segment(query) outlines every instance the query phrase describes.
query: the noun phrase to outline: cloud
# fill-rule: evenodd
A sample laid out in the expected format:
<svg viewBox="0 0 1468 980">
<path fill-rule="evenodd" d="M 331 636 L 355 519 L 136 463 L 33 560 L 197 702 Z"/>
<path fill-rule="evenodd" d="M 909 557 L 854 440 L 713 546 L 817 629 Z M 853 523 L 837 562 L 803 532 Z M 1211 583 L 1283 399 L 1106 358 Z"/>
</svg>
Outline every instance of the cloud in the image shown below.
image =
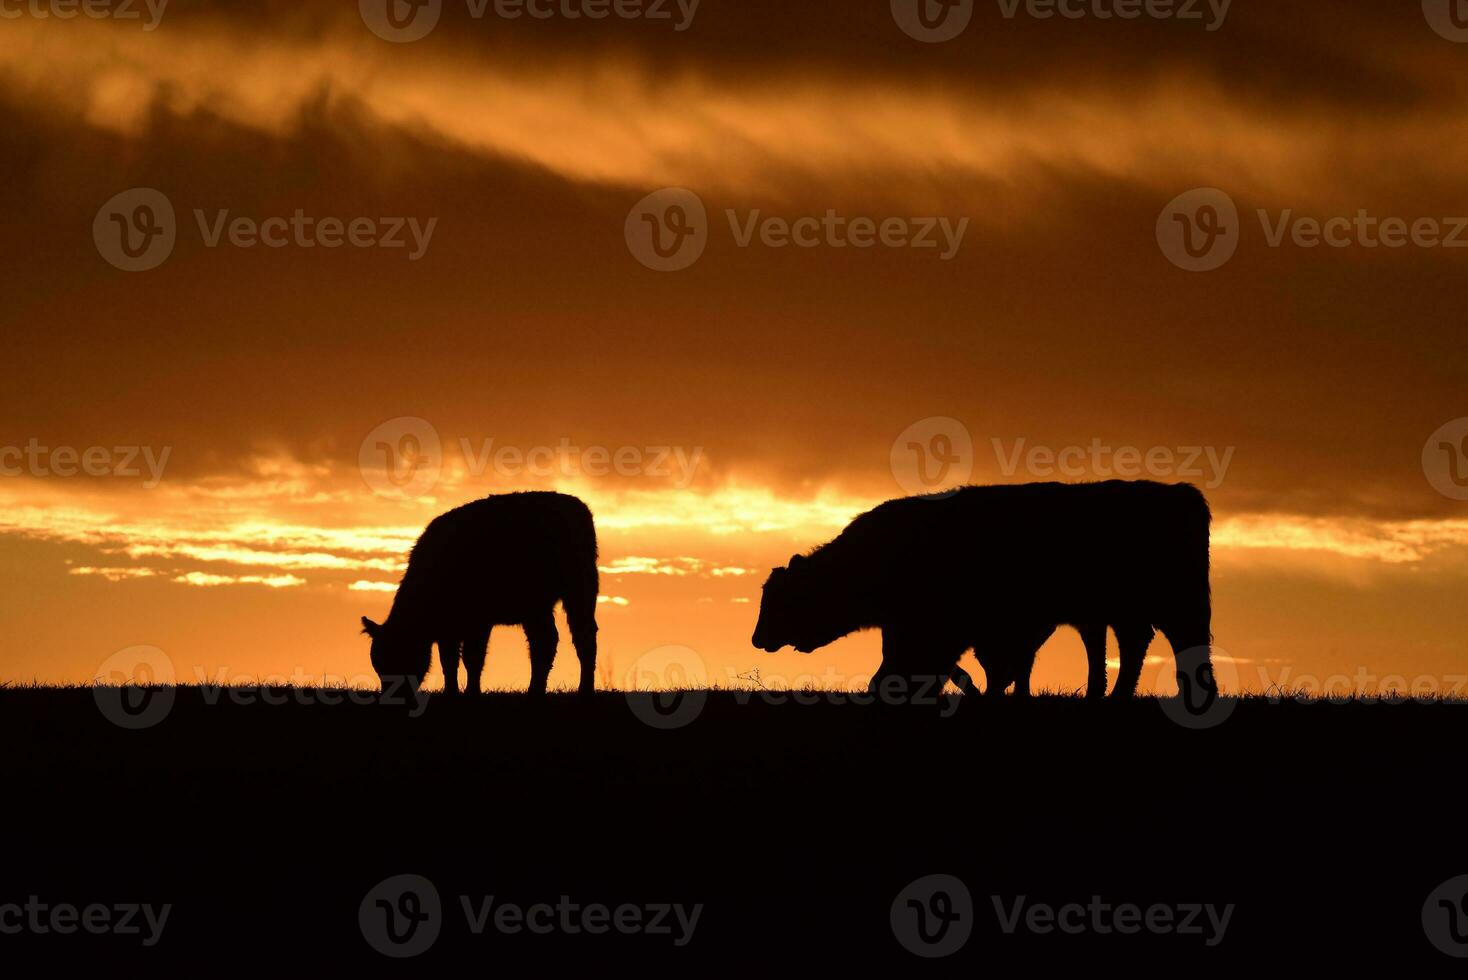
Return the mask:
<svg viewBox="0 0 1468 980">
<path fill-rule="evenodd" d="M 348 585 L 349 590 L 356 591 L 396 592 L 399 583 L 394 582 L 367 580 L 357 580 Z"/>
<path fill-rule="evenodd" d="M 86 576 L 98 576 L 112 582 L 116 582 L 139 578 L 154 577 L 162 573 L 155 569 L 144 567 L 107 567 L 77 566 L 68 569 L 68 574 Z"/>
<path fill-rule="evenodd" d="M 67 574 L 116 582 L 159 577 L 181 585 L 261 584 L 276 588 L 337 583 L 350 592 L 391 592 L 422 525 L 438 511 L 439 503 L 419 503 L 412 522 L 396 527 L 370 522 L 376 497 L 341 497 L 334 488 L 352 477 L 324 471 L 277 497 L 248 494 L 201 510 L 195 488 L 177 484 L 127 495 L 100 493 L 83 484 L 37 481 L 0 488 L 0 533 L 69 546 Z M 591 503 L 606 553 L 614 542 L 667 550 L 669 555 L 615 554 L 600 564 L 601 574 L 621 580 L 735 582 L 760 574 L 771 553 L 782 557 L 795 541 L 810 545 L 834 536 L 850 519 L 881 501 L 827 491 L 802 500 L 755 487 L 727 487 L 702 491 L 606 491 L 589 484 L 562 486 Z M 1423 564 L 1437 557 L 1468 554 L 1468 520 L 1374 520 L 1258 513 L 1226 515 L 1215 520 L 1212 539 L 1215 556 L 1239 562 L 1252 556 L 1291 555 L 1335 571 Z M 302 520 L 324 499 L 332 501 L 329 509 L 336 526 L 315 526 Z M 123 554 L 138 564 L 121 566 L 107 560 Z M 362 571 L 392 573 L 393 578 L 363 578 Z M 750 559 L 727 561 L 731 546 Z M 630 600 L 614 595 L 601 601 L 621 605 Z"/>
<path fill-rule="evenodd" d="M 289 138 L 314 114 L 360 113 L 377 124 L 487 155 L 539 167 L 573 181 L 644 187 L 675 185 L 761 197 L 844 183 L 871 188 L 871 174 L 882 173 L 881 191 L 932 208 L 943 180 L 982 179 L 1019 191 L 1062 175 L 1113 178 L 1160 188 L 1187 187 L 1206 174 L 1226 174 L 1236 194 L 1286 199 L 1299 206 L 1337 207 L 1362 201 L 1389 159 L 1393 173 L 1451 183 L 1468 143 L 1452 127 L 1454 90 L 1455 66 L 1428 36 L 1407 44 L 1406 27 L 1428 33 L 1417 20 L 1387 19 L 1402 31 L 1363 50 L 1352 49 L 1344 15 L 1332 25 L 1343 43 L 1327 52 L 1359 72 L 1376 74 L 1398 96 L 1391 115 L 1373 114 L 1371 142 L 1362 143 L 1360 115 L 1342 109 L 1381 97 L 1343 87 L 1325 94 L 1299 67 L 1300 82 L 1329 97 L 1276 102 L 1263 112 L 1253 81 L 1210 70 L 1221 45 L 1199 49 L 1200 62 L 1150 50 L 1134 32 L 1091 29 L 1151 67 L 1148 79 L 1090 63 L 1085 86 L 1076 84 L 1080 68 L 1042 62 L 1058 32 L 1026 31 L 1037 43 L 1029 70 L 1002 75 L 993 63 L 933 59 L 907 75 L 874 63 L 770 61 L 757 79 L 736 69 L 752 51 L 719 52 L 670 72 L 661 52 L 679 41 L 650 35 L 640 46 L 586 47 L 570 57 L 533 58 L 539 42 L 519 34 L 526 50 L 510 58 L 473 43 L 397 46 L 374 43 L 357 24 L 326 19 L 314 30 L 294 33 L 254 20 L 171 21 L 167 34 L 146 34 L 111 23 L 22 19 L 6 25 L 14 40 L 0 52 L 0 67 L 29 99 L 55 103 L 88 125 L 131 138 L 145 138 L 161 113 L 186 120 L 205 115 L 277 138 Z M 1241 30 L 1232 37 L 1267 58 L 1258 32 Z"/>
<path fill-rule="evenodd" d="M 305 579 L 292 575 L 261 576 L 255 575 L 234 576 L 197 572 L 190 572 L 174 577 L 174 582 L 191 586 L 204 587 L 215 587 L 228 585 L 249 584 L 263 585 L 272 588 L 284 588 L 305 585 Z"/>
<path fill-rule="evenodd" d="M 1213 532 L 1213 547 L 1225 549 L 1303 551 L 1319 551 L 1347 558 L 1366 559 L 1387 564 L 1404 564 L 1421 562 L 1436 553 L 1468 547 L 1468 520 L 1370 522 L 1361 520 L 1304 518 L 1286 515 L 1252 515 L 1227 519 L 1216 523 Z"/>
<path fill-rule="evenodd" d="M 679 37 L 638 25 L 527 25 L 452 16 L 422 45 L 390 46 L 368 35 L 350 4 L 191 5 L 151 34 L 87 20 L 9 22 L 0 61 L 0 144 L 14 165 L 0 202 L 17 234 L 0 235 L 0 256 L 14 280 L 5 327 L 31 363 L 0 395 L 14 437 L 173 447 L 167 473 L 210 509 L 285 496 L 305 509 L 304 486 L 355 510 L 349 474 L 364 435 L 391 414 L 430 417 L 446 445 L 664 444 L 706 449 L 697 487 L 770 490 L 756 514 L 728 493 L 713 499 L 728 535 L 802 525 L 815 493 L 867 500 L 899 492 L 888 466 L 892 438 L 925 416 L 962 418 L 976 440 L 1236 447 L 1230 479 L 1210 495 L 1218 512 L 1394 519 L 1451 517 L 1452 504 L 1425 486 L 1417 456 L 1428 433 L 1459 414 L 1468 352 L 1454 337 L 1456 254 L 1268 247 L 1255 223 L 1231 265 L 1210 276 L 1184 276 L 1162 259 L 1152 233 L 1162 204 L 1197 183 L 1227 186 L 1250 224 L 1255 210 L 1440 217 L 1461 209 L 1460 51 L 1425 28 L 1418 10 L 1342 3 L 1321 11 L 1238 9 L 1215 36 L 1141 24 L 981 19 L 950 46 L 906 45 L 882 3 L 846 8 L 834 30 L 831 6 L 752 3 L 729 4 Z M 698 187 L 717 226 L 726 214 L 962 215 L 974 224 L 954 262 L 925 262 L 887 250 L 738 248 L 723 229 L 695 268 L 652 279 L 628 256 L 621 229 L 630 204 L 664 182 Z M 314 216 L 394 213 L 441 218 L 432 253 L 414 265 L 347 251 L 207 248 L 191 228 L 194 208 L 259 219 L 301 208 Z M 102 201 L 132 185 L 162 187 L 183 224 L 175 256 L 153 273 L 121 277 L 96 256 L 86 233 Z M 441 503 L 505 488 L 495 474 L 464 474 L 452 459 L 436 492 Z M 1006 479 L 981 452 L 974 479 Z M 338 551 L 301 542 L 301 562 Z M 631 519 L 660 527 L 651 506 Z M 632 486 L 664 489 L 644 473 Z"/>
</svg>

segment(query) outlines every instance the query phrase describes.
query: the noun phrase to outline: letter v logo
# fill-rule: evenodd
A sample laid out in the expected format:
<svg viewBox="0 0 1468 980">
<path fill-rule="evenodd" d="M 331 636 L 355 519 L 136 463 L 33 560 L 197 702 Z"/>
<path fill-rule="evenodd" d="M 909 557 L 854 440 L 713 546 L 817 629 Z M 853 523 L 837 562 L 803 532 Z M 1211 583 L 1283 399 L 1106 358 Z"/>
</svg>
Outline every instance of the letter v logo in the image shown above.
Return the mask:
<svg viewBox="0 0 1468 980">
<path fill-rule="evenodd" d="M 419 875 L 406 874 L 390 877 L 380 882 L 367 892 L 359 907 L 359 927 L 367 944 L 383 955 L 394 958 L 405 958 L 418 955 L 430 948 L 438 937 L 443 921 L 440 897 L 434 883 Z"/>
<path fill-rule="evenodd" d="M 152 188 L 134 188 L 115 195 L 96 214 L 93 225 L 93 239 L 99 254 L 114 267 L 129 272 L 148 271 L 160 265 L 170 256 L 176 241 L 176 218 L 172 204 L 164 194 Z"/>
<path fill-rule="evenodd" d="M 1468 958 L 1468 875 L 1459 875 L 1442 883 L 1427 896 L 1421 911 L 1421 921 L 1424 932 L 1431 944 L 1445 955 L 1456 958 Z"/>
<path fill-rule="evenodd" d="M 645 267 L 661 272 L 679 271 L 688 268 L 700 258 L 707 244 L 709 229 L 707 213 L 702 200 L 692 191 L 682 188 L 666 188 L 648 195 L 636 203 L 629 212 L 624 225 L 624 235 L 629 251 Z"/>
<path fill-rule="evenodd" d="M 1162 211 L 1156 222 L 1156 239 L 1165 257 L 1177 267 L 1194 272 L 1212 271 L 1226 264 L 1233 256 L 1239 243 L 1240 223 L 1237 208 L 1230 196 L 1217 188 L 1200 188 L 1185 193 L 1172 200 Z"/>
<path fill-rule="evenodd" d="M 1422 0 L 1423 12 L 1428 23 L 1439 36 L 1456 43 L 1468 43 L 1468 0 Z"/>
<path fill-rule="evenodd" d="M 1423 471 L 1430 485 L 1443 496 L 1453 500 L 1468 501 L 1468 418 L 1460 418 L 1446 423 L 1429 436 L 1423 447 L 1421 458 Z"/>
<path fill-rule="evenodd" d="M 974 4 L 972 0 L 890 0 L 892 16 L 897 25 L 910 37 L 923 43 L 939 43 L 949 41 L 961 34 L 968 26 L 972 17 Z"/>
<path fill-rule="evenodd" d="M 442 0 L 359 0 L 359 13 L 364 23 L 370 31 L 381 39 L 394 43 L 410 43 L 426 37 L 436 26 L 442 13 Z"/>
</svg>

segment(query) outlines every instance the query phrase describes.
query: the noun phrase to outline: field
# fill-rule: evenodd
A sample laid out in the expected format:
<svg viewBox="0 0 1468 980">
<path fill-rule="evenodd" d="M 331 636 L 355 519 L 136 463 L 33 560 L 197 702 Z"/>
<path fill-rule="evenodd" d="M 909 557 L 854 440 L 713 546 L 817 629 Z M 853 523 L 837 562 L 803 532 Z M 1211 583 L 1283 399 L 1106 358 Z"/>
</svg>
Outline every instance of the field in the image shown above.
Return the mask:
<svg viewBox="0 0 1468 980">
<path fill-rule="evenodd" d="M 440 907 L 426 948 L 407 964 L 598 961 L 764 971 L 883 964 L 910 970 L 1099 960 L 1131 967 L 1274 962 L 1455 968 L 1424 933 L 1423 905 L 1442 882 L 1468 872 L 1460 791 L 1467 705 L 1457 702 L 1312 703 L 1254 698 L 1227 702 L 1209 727 L 1185 727 L 1156 698 L 1111 705 L 1058 696 L 891 707 L 812 692 L 685 692 L 679 697 L 601 692 L 593 700 L 504 694 L 383 706 L 361 693 L 299 689 L 161 689 L 144 703 L 135 689 L 0 688 L 0 732 L 8 755 L 7 858 L 0 903 L 88 906 L 171 906 L 163 929 L 93 934 L 36 910 L 42 928 L 0 937 L 0 947 L 129 963 L 222 955 L 237 963 L 399 965 L 372 945 L 363 922 L 388 911 L 430 922 L 432 899 L 374 892 L 384 879 L 409 873 L 431 880 Z M 924 902 L 927 940 L 960 941 L 949 957 L 928 960 L 911 952 L 909 885 L 930 875 L 949 875 Z"/>
</svg>

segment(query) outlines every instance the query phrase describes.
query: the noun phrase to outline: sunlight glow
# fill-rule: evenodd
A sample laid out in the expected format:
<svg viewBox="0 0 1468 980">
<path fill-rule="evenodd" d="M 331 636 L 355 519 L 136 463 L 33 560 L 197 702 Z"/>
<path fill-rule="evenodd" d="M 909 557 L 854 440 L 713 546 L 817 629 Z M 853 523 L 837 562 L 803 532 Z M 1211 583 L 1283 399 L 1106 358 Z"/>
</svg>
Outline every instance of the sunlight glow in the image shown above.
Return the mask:
<svg viewBox="0 0 1468 980">
<path fill-rule="evenodd" d="M 250 503 L 200 512 L 197 486 L 163 486 L 142 496 L 98 496 L 30 483 L 0 489 L 0 532 L 82 547 L 94 559 L 72 565 L 66 573 L 117 582 L 161 576 L 184 585 L 266 584 L 275 587 L 302 585 L 316 574 L 373 571 L 392 577 L 341 582 L 350 591 L 392 591 L 420 526 L 385 526 L 372 519 L 379 502 L 369 495 L 337 488 L 351 485 L 351 474 L 319 474 L 312 480 L 288 482 L 274 500 L 253 490 L 241 496 Z M 709 490 L 635 490 L 610 493 L 588 485 L 563 487 L 587 500 L 603 533 L 636 531 L 642 540 L 671 555 L 635 554 L 605 558 L 599 568 L 606 576 L 709 580 L 758 579 L 763 569 L 716 558 L 734 538 L 777 534 L 816 544 L 830 538 L 853 517 L 878 502 L 826 493 L 799 499 L 781 497 L 768 489 L 732 484 Z M 1239 515 L 1214 521 L 1213 548 L 1220 552 L 1290 552 L 1392 565 L 1416 563 L 1443 552 L 1468 547 L 1468 520 L 1377 521 L 1285 515 Z M 360 526 L 314 526 L 300 522 L 302 502 L 329 499 L 335 519 L 361 517 Z M 439 504 L 418 502 L 419 518 L 425 524 Z M 119 555 L 136 561 L 134 566 L 117 565 Z M 219 481 L 209 481 L 208 492 L 220 493 Z M 705 555 L 687 554 L 692 545 Z"/>
</svg>

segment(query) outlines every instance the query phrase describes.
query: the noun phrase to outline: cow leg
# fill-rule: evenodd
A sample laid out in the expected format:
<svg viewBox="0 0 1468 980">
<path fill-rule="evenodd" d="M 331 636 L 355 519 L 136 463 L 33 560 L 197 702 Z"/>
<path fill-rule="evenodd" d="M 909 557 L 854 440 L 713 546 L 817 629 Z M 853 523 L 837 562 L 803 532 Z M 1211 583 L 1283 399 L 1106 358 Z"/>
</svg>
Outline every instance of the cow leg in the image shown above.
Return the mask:
<svg viewBox="0 0 1468 980">
<path fill-rule="evenodd" d="M 595 620 L 596 597 L 594 595 L 566 605 L 567 615 L 573 644 L 580 663 L 578 694 L 583 697 L 588 697 L 594 693 L 595 687 L 598 627 Z"/>
<path fill-rule="evenodd" d="M 437 641 L 440 665 L 444 676 L 444 693 L 453 697 L 459 693 L 458 680 L 458 668 L 460 653 L 460 640 L 442 638 Z"/>
<path fill-rule="evenodd" d="M 1027 698 L 1031 696 L 1031 676 L 1035 660 L 1036 648 L 1016 668 L 1014 684 L 1014 693 L 1017 698 Z"/>
<path fill-rule="evenodd" d="M 931 676 L 921 678 L 922 684 L 929 685 L 927 695 L 938 699 L 940 705 L 945 696 L 944 689 L 948 681 L 957 678 L 956 683 L 960 681 L 960 692 L 966 694 L 972 687 L 972 679 L 958 663 L 968 646 L 950 641 L 937 647 L 938 667 Z"/>
<path fill-rule="evenodd" d="M 1038 651 L 1054 632 L 1054 624 L 1028 629 L 1019 628 L 1005 631 L 1000 637 L 1004 652 L 1001 661 L 1004 665 L 1005 674 L 1002 683 L 1005 688 L 1012 679 L 1016 697 L 1029 697 L 1031 693 L 1031 678 Z"/>
<path fill-rule="evenodd" d="M 1096 700 L 1105 696 L 1107 683 L 1106 648 L 1107 625 L 1103 623 L 1087 623 L 1076 625 L 1087 655 L 1088 673 L 1086 700 Z"/>
<path fill-rule="evenodd" d="M 976 693 L 971 675 L 961 666 L 955 665 L 948 678 L 962 694 L 966 696 Z"/>
<path fill-rule="evenodd" d="M 869 682 L 868 693 L 880 699 L 884 689 L 890 693 L 895 684 L 890 680 L 902 672 L 902 667 L 912 659 L 911 645 L 913 641 L 911 632 L 896 626 L 883 626 L 882 631 L 882 660 Z"/>
<path fill-rule="evenodd" d="M 1015 680 L 1014 669 L 1007 640 L 1000 637 L 997 642 L 987 645 L 982 641 L 975 643 L 972 650 L 985 675 L 985 686 L 983 694 L 986 698 L 1000 698 Z"/>
<path fill-rule="evenodd" d="M 1036 628 L 1016 651 L 1018 655 L 1015 659 L 1013 668 L 1015 675 L 1015 693 L 1017 697 L 1029 697 L 1031 693 L 1031 677 L 1039 650 L 1053 634 L 1055 629 L 1053 625 Z"/>
<path fill-rule="evenodd" d="M 558 643 L 558 634 L 552 612 L 548 611 L 544 616 L 524 623 L 528 643 L 531 663 L 531 677 L 529 691 L 532 697 L 540 697 L 546 693 L 549 675 L 554 661 Z"/>
<path fill-rule="evenodd" d="M 1155 633 L 1153 627 L 1146 623 L 1128 623 L 1115 626 L 1119 649 L 1120 669 L 1111 697 L 1115 699 L 1129 699 L 1134 695 L 1145 661 L 1146 651 Z"/>
<path fill-rule="evenodd" d="M 984 696 L 988 698 L 1000 698 L 1016 680 L 1015 637 L 1008 631 L 994 630 L 986 637 L 975 643 L 973 647 L 974 654 L 985 674 L 985 685 Z"/>
<path fill-rule="evenodd" d="M 984 671 L 985 677 L 984 697 L 993 698 L 1001 697 L 1014 681 L 1013 671 L 1006 658 L 996 655 L 991 652 L 981 656 L 976 648 L 975 655 Z"/>
<path fill-rule="evenodd" d="M 487 654 L 490 630 L 486 628 L 465 640 L 463 650 L 463 658 L 467 674 L 466 692 L 472 695 L 481 694 L 481 677 Z"/>
<path fill-rule="evenodd" d="M 937 702 L 944 684 L 952 676 L 958 661 L 967 646 L 928 631 L 883 626 L 882 664 L 869 684 L 868 691 L 884 701 L 923 703 Z"/>
<path fill-rule="evenodd" d="M 1213 672 L 1211 660 L 1211 636 L 1209 632 L 1207 613 L 1194 618 L 1171 619 L 1157 624 L 1173 648 L 1175 656 L 1179 694 L 1185 698 L 1190 710 L 1200 712 L 1206 710 L 1218 696 L 1217 684 Z"/>
</svg>

